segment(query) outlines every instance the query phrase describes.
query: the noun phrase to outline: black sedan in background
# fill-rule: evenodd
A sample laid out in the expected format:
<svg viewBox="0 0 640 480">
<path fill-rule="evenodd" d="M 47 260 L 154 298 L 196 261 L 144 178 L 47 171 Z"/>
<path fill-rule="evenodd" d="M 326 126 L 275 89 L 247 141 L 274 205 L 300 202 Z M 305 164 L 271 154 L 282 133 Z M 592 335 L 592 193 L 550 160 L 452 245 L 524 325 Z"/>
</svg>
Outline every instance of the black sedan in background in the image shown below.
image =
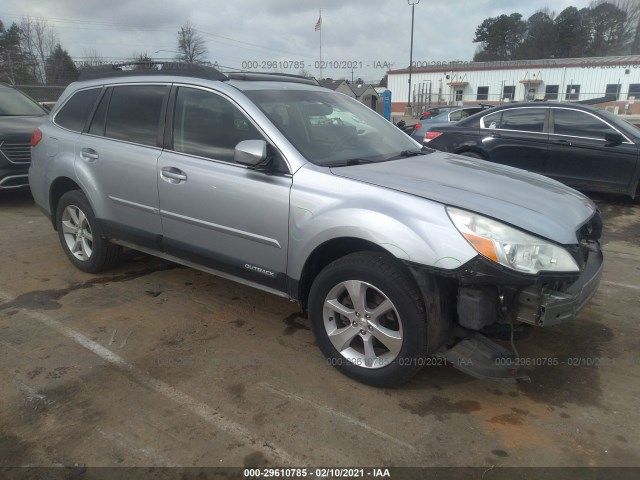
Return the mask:
<svg viewBox="0 0 640 480">
<path fill-rule="evenodd" d="M 28 173 L 31 157 L 31 134 L 44 120 L 49 113 L 36 102 L 16 89 L 0 83 L 0 190 L 28 187 Z"/>
<path fill-rule="evenodd" d="M 640 142 L 640 131 L 610 112 L 576 104 L 544 103 L 514 104 L 500 106 L 474 115 L 449 126 L 443 126 L 430 132 L 430 139 L 423 144 L 442 151 L 455 153 L 521 168 L 548 176 L 580 190 L 624 194 L 633 197 L 640 194 L 639 187 L 640 167 L 638 146 Z"/>
</svg>

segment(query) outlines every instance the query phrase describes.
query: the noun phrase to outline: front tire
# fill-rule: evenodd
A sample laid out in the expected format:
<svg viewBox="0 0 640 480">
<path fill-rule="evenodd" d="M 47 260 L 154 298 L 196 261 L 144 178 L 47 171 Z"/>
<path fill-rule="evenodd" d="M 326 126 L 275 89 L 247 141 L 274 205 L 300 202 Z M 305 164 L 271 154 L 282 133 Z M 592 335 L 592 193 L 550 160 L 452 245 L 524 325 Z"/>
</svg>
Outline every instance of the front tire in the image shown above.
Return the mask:
<svg viewBox="0 0 640 480">
<path fill-rule="evenodd" d="M 80 190 L 74 190 L 66 193 L 61 197 L 56 210 L 56 219 L 58 235 L 63 249 L 68 258 L 78 269 L 90 273 L 100 272 L 113 266 L 118 260 L 122 251 L 121 247 L 111 244 L 104 235 L 96 219 L 92 209 L 85 195 Z"/>
<path fill-rule="evenodd" d="M 329 363 L 346 375 L 365 384 L 378 387 L 388 387 L 400 385 L 411 379 L 420 369 L 426 356 L 426 323 L 424 307 L 417 287 L 412 277 L 395 258 L 388 254 L 376 252 L 358 252 L 338 259 L 323 269 L 313 283 L 309 297 L 309 313 L 312 329 L 321 350 Z"/>
</svg>

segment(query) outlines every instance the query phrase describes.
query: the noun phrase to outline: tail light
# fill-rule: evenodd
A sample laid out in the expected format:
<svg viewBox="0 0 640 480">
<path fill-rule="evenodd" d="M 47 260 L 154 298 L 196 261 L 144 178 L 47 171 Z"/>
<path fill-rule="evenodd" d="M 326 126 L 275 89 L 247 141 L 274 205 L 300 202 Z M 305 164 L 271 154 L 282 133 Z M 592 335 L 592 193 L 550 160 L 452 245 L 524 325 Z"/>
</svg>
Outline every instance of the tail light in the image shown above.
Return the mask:
<svg viewBox="0 0 640 480">
<path fill-rule="evenodd" d="M 417 123 L 414 127 L 414 131 L 416 131 L 422 128 L 422 124 L 421 123 Z"/>
<path fill-rule="evenodd" d="M 425 133 L 424 142 L 428 142 L 442 135 L 442 132 L 430 131 Z"/>
<path fill-rule="evenodd" d="M 31 146 L 32 148 L 38 145 L 38 144 L 42 139 L 43 136 L 41 131 L 37 128 L 32 132 L 31 139 Z"/>
</svg>

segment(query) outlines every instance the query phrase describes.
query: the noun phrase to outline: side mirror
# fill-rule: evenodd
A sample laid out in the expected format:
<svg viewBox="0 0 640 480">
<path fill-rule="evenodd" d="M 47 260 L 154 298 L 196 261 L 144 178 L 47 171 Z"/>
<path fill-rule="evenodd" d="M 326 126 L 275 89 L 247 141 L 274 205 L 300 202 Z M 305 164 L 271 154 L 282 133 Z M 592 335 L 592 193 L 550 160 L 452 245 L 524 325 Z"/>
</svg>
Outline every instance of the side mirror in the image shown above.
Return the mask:
<svg viewBox="0 0 640 480">
<path fill-rule="evenodd" d="M 256 167 L 263 163 L 267 160 L 267 143 L 263 140 L 246 140 L 238 143 L 234 150 L 234 162 L 251 167 Z"/>
<path fill-rule="evenodd" d="M 623 143 L 624 139 L 624 137 L 620 134 L 616 132 L 608 132 L 607 134 L 606 132 L 604 138 L 607 144 L 611 145 L 615 145 Z"/>
</svg>

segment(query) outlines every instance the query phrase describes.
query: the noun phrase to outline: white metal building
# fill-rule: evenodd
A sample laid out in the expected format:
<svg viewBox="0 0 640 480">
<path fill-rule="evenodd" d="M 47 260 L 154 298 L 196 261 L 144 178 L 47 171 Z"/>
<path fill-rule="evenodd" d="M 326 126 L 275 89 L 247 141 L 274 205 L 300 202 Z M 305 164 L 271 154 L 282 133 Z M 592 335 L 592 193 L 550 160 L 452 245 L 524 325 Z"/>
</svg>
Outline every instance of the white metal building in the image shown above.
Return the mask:
<svg viewBox="0 0 640 480">
<path fill-rule="evenodd" d="M 640 113 L 640 55 L 632 56 L 492 62 L 414 62 L 411 86 L 411 102 L 415 111 L 431 104 L 490 103 L 500 103 L 506 101 L 515 101 L 519 102 L 541 100 L 574 101 L 606 97 L 608 103 L 627 113 Z M 392 112 L 404 112 L 409 98 L 408 82 L 409 69 L 388 71 L 388 87 L 392 94 Z"/>
</svg>

